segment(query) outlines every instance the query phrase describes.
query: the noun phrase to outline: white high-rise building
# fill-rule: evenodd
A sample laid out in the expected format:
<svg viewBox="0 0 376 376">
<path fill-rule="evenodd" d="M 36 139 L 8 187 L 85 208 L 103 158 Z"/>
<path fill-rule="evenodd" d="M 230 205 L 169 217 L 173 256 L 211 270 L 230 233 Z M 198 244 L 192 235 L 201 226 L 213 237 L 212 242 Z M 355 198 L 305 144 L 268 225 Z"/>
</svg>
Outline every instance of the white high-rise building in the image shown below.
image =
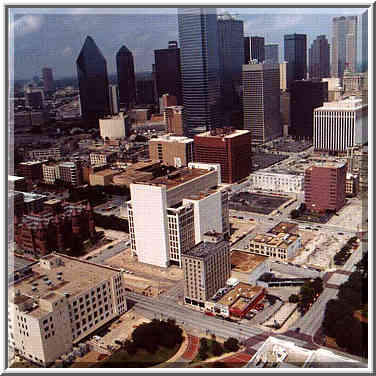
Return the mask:
<svg viewBox="0 0 376 376">
<path fill-rule="evenodd" d="M 350 97 L 336 102 L 325 102 L 323 106 L 314 110 L 314 126 L 313 139 L 314 149 L 320 151 L 346 152 L 348 148 L 358 145 L 362 145 L 366 143 L 368 139 L 368 107 L 361 98 Z"/>
<path fill-rule="evenodd" d="M 120 139 L 125 138 L 129 129 L 129 120 L 127 115 L 124 115 L 122 112 L 117 115 L 100 119 L 99 118 L 100 135 L 104 140 L 107 136 L 109 139 Z"/>
</svg>

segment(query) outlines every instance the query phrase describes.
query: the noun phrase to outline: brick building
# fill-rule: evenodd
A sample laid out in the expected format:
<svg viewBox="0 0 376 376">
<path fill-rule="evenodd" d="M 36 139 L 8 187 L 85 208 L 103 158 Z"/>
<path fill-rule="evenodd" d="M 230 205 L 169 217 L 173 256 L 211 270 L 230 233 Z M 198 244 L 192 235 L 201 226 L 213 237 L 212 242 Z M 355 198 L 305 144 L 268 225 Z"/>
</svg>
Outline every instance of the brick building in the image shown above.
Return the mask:
<svg viewBox="0 0 376 376">
<path fill-rule="evenodd" d="M 43 163 L 48 162 L 46 161 L 29 161 L 27 162 L 21 162 L 18 166 L 18 175 L 23 177 L 26 179 L 38 180 L 38 179 L 42 180 L 43 178 L 43 169 L 42 167 Z"/>
<path fill-rule="evenodd" d="M 183 121 L 183 107 L 181 106 L 169 106 L 171 107 L 166 107 L 164 110 L 164 118 L 167 125 L 167 128 L 168 132 L 174 134 L 178 136 L 183 136 L 184 134 Z"/>
<path fill-rule="evenodd" d="M 346 182 L 347 164 L 344 162 L 332 162 L 326 161 L 320 164 L 316 164 L 306 169 L 305 174 L 305 203 L 308 209 L 313 211 L 322 212 L 327 210 L 336 211 L 340 210 L 345 205 L 345 192 Z"/>
<path fill-rule="evenodd" d="M 33 213 L 19 217 L 15 216 L 14 233 L 15 240 L 17 247 L 22 249 L 27 254 L 38 257 L 43 256 L 54 251 L 63 251 L 70 248 L 72 254 L 78 246 L 79 248 L 80 243 L 88 239 L 93 239 L 96 235 L 92 209 L 89 204 L 87 206 L 78 204 L 63 203 L 59 215 L 47 209 L 37 213 Z"/>
<path fill-rule="evenodd" d="M 231 128 L 218 128 L 195 136 L 194 141 L 194 160 L 198 162 L 220 164 L 221 168 L 221 174 L 222 182 L 231 184 L 240 180 L 248 176 L 251 171 L 251 135 L 250 131 L 244 130 L 238 130 Z"/>
</svg>

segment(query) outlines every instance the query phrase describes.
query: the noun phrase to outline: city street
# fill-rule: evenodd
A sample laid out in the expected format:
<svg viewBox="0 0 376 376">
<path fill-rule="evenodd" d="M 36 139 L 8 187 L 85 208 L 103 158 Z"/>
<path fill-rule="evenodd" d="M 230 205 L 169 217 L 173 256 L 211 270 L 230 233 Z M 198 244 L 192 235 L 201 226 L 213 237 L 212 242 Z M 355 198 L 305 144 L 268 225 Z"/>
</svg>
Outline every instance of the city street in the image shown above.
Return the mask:
<svg viewBox="0 0 376 376">
<path fill-rule="evenodd" d="M 122 241 L 112 246 L 111 245 L 106 248 L 96 255 L 88 259 L 87 257 L 85 258 L 92 262 L 100 264 L 105 264 L 107 259 L 109 259 L 116 255 L 120 253 L 129 247 L 128 241 Z M 111 247 L 113 248 L 108 248 Z"/>
</svg>

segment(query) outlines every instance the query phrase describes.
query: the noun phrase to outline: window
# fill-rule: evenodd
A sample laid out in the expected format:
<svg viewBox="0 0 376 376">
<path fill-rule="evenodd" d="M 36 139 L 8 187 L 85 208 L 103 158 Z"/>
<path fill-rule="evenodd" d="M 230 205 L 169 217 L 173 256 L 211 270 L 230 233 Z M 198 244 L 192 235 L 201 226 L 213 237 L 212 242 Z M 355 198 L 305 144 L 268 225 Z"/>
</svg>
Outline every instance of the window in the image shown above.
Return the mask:
<svg viewBox="0 0 376 376">
<path fill-rule="evenodd" d="M 80 304 L 81 303 L 83 302 L 83 298 L 81 296 L 79 299 Z"/>
<path fill-rule="evenodd" d="M 85 299 L 89 299 L 89 294 L 86 294 L 85 297 Z"/>
</svg>

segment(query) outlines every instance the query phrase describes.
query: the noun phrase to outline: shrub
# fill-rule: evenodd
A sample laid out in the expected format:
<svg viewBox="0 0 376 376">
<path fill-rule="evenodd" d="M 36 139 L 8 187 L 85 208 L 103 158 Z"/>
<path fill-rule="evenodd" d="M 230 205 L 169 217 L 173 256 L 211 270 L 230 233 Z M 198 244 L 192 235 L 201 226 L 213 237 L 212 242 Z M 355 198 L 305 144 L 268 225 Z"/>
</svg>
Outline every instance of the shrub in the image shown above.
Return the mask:
<svg viewBox="0 0 376 376">
<path fill-rule="evenodd" d="M 229 351 L 231 352 L 235 352 L 238 351 L 239 347 L 239 343 L 237 339 L 232 337 L 229 337 L 224 343 L 224 348 Z"/>
</svg>

